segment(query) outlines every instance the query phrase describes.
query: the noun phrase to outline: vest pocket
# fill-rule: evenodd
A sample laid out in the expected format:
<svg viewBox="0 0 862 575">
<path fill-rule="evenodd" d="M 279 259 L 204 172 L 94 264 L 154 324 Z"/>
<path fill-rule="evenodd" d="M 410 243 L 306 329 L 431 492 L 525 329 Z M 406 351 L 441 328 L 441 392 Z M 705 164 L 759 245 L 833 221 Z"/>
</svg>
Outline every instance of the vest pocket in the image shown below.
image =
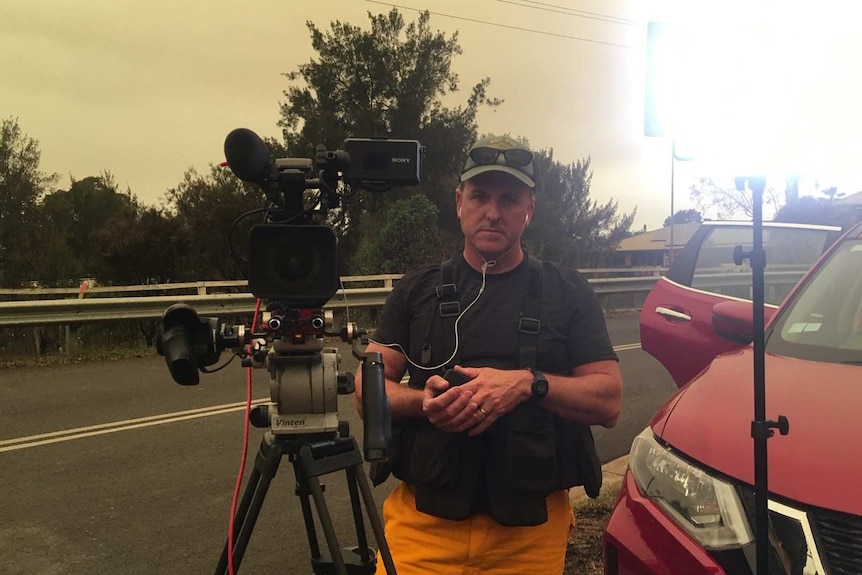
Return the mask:
<svg viewBox="0 0 862 575">
<path fill-rule="evenodd" d="M 453 445 L 457 435 L 440 430 L 434 425 L 428 424 L 420 429 L 416 434 L 410 455 L 410 474 L 415 480 L 434 487 L 451 487 L 454 482 L 456 450 Z"/>
<path fill-rule="evenodd" d="M 504 429 L 505 439 L 505 453 L 501 454 L 506 464 L 506 476 L 511 486 L 516 490 L 535 493 L 549 493 L 555 488 L 556 468 L 556 441 L 553 417 L 545 410 L 531 402 L 525 402 L 516 407 L 509 415 Z"/>
<path fill-rule="evenodd" d="M 415 495 L 416 507 L 418 511 L 439 517 L 456 521 L 466 519 L 471 513 L 479 475 L 482 446 L 481 439 L 445 432 L 428 423 L 418 431 L 410 458 L 410 471 L 415 480 Z"/>
</svg>

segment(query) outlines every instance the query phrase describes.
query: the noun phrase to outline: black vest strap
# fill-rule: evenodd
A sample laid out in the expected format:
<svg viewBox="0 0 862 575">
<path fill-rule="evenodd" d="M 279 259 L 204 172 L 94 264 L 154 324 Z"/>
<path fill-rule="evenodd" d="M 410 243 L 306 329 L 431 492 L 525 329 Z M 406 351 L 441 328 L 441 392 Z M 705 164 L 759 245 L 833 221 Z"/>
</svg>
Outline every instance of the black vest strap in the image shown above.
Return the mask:
<svg viewBox="0 0 862 575">
<path fill-rule="evenodd" d="M 436 317 L 429 318 L 428 329 L 422 351 L 421 364 L 430 365 L 435 359 L 439 362 L 451 355 L 455 345 L 454 324 L 461 311 L 457 287 L 454 281 L 454 261 L 450 258 L 441 263 L 439 284 L 435 288 L 438 303 Z M 459 357 L 457 353 L 452 361 L 443 368 L 450 367 L 458 363 Z M 432 354 L 432 350 L 436 350 L 436 358 Z"/>
<path fill-rule="evenodd" d="M 439 309 L 440 317 L 447 318 L 456 318 L 460 313 L 460 304 L 458 300 L 457 286 L 454 282 L 453 259 L 448 259 L 442 263 L 440 268 L 441 282 L 435 289 L 439 304 Z"/>
<path fill-rule="evenodd" d="M 541 326 L 542 268 L 542 262 L 529 255 L 529 266 L 530 264 L 528 291 L 522 302 L 521 314 L 518 327 L 519 333 L 519 368 L 526 368 L 537 369 L 537 341 Z"/>
</svg>

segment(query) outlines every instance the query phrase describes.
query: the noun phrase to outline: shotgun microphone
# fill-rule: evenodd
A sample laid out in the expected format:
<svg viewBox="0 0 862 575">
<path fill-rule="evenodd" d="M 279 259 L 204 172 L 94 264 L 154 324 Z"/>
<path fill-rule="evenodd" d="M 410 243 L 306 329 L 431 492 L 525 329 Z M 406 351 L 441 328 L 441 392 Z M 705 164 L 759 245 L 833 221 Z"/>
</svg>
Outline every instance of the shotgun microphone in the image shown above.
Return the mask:
<svg viewBox="0 0 862 575">
<path fill-rule="evenodd" d="M 239 179 L 251 183 L 260 183 L 268 177 L 271 161 L 270 150 L 263 140 L 253 131 L 245 128 L 239 128 L 230 132 L 227 136 L 224 143 L 224 152 L 229 168 Z"/>
</svg>

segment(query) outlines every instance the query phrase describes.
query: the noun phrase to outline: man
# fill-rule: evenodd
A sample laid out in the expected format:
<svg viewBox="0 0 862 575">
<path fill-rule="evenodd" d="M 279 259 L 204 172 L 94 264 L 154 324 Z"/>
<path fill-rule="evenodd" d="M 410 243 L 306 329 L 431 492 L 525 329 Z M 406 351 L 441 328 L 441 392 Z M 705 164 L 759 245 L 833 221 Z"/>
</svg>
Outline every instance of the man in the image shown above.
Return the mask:
<svg viewBox="0 0 862 575">
<path fill-rule="evenodd" d="M 519 244 L 524 230 L 530 223 L 536 202 L 532 151 L 509 137 L 482 138 L 471 147 L 456 192 L 457 213 L 465 239 L 463 253 L 442 264 L 426 266 L 404 276 L 388 298 L 369 350 L 383 354 L 387 391 L 393 415 L 394 456 L 390 468 L 374 479 L 378 485 L 391 470 L 402 481 L 387 498 L 383 507 L 387 540 L 399 574 L 561 573 L 574 519 L 566 488 L 589 483 L 589 477 L 600 473 L 588 425 L 615 426 L 621 407 L 621 375 L 598 301 L 588 283 L 574 270 L 567 272 L 529 257 Z M 452 365 L 466 383 L 452 386 L 439 374 Z M 361 413 L 361 377 L 358 373 L 355 400 Z M 410 373 L 409 387 L 399 384 L 407 369 Z"/>
</svg>

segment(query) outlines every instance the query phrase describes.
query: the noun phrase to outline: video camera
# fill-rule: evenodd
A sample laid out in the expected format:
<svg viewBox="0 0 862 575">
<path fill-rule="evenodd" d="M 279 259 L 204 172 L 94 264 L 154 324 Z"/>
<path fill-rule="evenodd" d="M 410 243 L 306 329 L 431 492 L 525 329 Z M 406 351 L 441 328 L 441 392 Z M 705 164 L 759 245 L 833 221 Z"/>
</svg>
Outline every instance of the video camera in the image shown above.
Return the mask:
<svg viewBox="0 0 862 575">
<path fill-rule="evenodd" d="M 327 212 L 339 205 L 338 182 L 340 178 L 348 187 L 382 192 L 393 186 L 412 186 L 420 183 L 422 148 L 417 140 L 368 139 L 350 138 L 344 141 L 343 150 L 327 151 L 319 145 L 316 157 L 318 173 L 314 178 L 312 160 L 291 158 L 271 160 L 265 143 L 250 130 L 238 129 L 230 133 L 225 142 L 226 163 L 241 180 L 260 185 L 273 204 L 281 209 L 269 212 L 267 223 L 253 227 L 250 234 L 248 270 L 249 288 L 259 298 L 276 299 L 292 307 L 322 307 L 339 289 L 336 238 L 331 228 L 325 225 L 314 225 L 314 216 L 325 217 Z M 318 188 L 321 193 L 318 210 L 303 209 L 303 191 Z"/>
<path fill-rule="evenodd" d="M 361 472 L 361 459 L 345 422 L 338 420 L 336 395 L 354 393 L 353 375 L 337 371 L 341 360 L 336 347 L 324 347 L 324 338 L 336 336 L 351 344 L 353 356 L 362 361 L 364 444 L 366 461 L 379 461 L 387 459 L 391 422 L 381 353 L 364 353 L 362 346 L 368 343 L 367 332 L 351 323 L 335 330 L 332 311 L 323 308 L 340 288 L 336 235 L 326 223 L 329 211 L 339 206 L 343 186 L 378 192 L 397 186 L 411 186 L 420 183 L 423 148 L 417 140 L 347 138 L 340 150 L 330 151 L 318 145 L 315 158 L 272 158 L 267 145 L 250 129 L 236 129 L 227 136 L 224 146 L 226 164 L 240 180 L 258 185 L 270 201 L 263 223 L 250 228 L 248 250 L 248 287 L 255 297 L 268 301 L 259 326 L 256 317 L 251 326 L 226 324 L 213 317 L 201 317 L 186 303 L 173 304 L 164 314 L 156 350 L 164 356 L 173 380 L 182 385 L 198 385 L 200 372 L 209 373 L 223 351 L 230 349 L 243 359 L 244 367 L 265 367 L 270 375 L 270 403 L 254 408 L 249 421 L 257 427 L 268 428 L 256 464 L 262 476 L 274 475 L 279 455 L 286 452 L 294 461 L 299 495 L 314 495 L 321 521 L 328 524 L 328 512 L 312 485 L 318 473 L 346 469 L 350 479 L 359 483 L 388 572 L 394 573 L 367 483 Z M 333 561 L 321 557 L 308 520 L 309 505 L 303 505 L 315 572 L 346 573 L 343 560 L 326 533 Z M 246 492 L 257 508 L 238 510 L 236 522 L 250 520 L 249 533 L 263 498 Z M 374 555 L 362 544 L 355 558 L 363 569 L 374 566 Z M 247 540 L 238 538 L 240 560 Z M 267 489 L 249 482 L 248 490 Z M 226 564 L 227 545 L 219 569 Z M 306 191 L 317 191 L 316 197 L 306 197 Z M 352 496 L 355 511 L 358 503 Z"/>
<path fill-rule="evenodd" d="M 332 371 L 337 351 L 323 348 L 323 336 L 340 336 L 343 341 L 367 343 L 367 333 L 351 324 L 333 332 L 332 312 L 322 308 L 340 289 L 336 235 L 326 223 L 327 212 L 340 205 L 339 185 L 375 191 L 420 183 L 423 148 L 416 140 L 370 139 L 348 138 L 341 150 L 329 151 L 318 145 L 316 158 L 272 158 L 268 147 L 253 131 L 240 128 L 229 133 L 224 144 L 226 164 L 240 180 L 259 185 L 271 204 L 264 222 L 250 228 L 248 252 L 248 284 L 253 295 L 268 301 L 261 328 L 253 330 L 242 326 L 219 325 L 217 318 L 200 318 L 190 306 L 179 303 L 165 311 L 159 348 L 176 383 L 191 385 L 199 383 L 198 373 L 218 361 L 221 352 L 230 348 L 243 355 L 243 347 L 253 342 L 258 348 L 244 356 L 244 366 L 265 367 L 271 372 L 272 401 L 264 417 L 255 417 L 256 424 L 268 419 L 275 432 L 315 433 L 336 431 L 337 425 L 334 409 L 336 391 L 351 393 L 353 389 L 349 376 Z M 296 384 L 308 390 L 308 397 L 302 399 L 285 392 L 287 375 L 308 385 Z M 305 191 L 320 191 L 315 204 L 310 206 Z M 278 425 L 287 421 L 305 423 L 301 425 Z M 354 355 L 363 358 L 354 344 Z M 293 397 L 295 401 L 284 401 L 284 397 Z"/>
</svg>

